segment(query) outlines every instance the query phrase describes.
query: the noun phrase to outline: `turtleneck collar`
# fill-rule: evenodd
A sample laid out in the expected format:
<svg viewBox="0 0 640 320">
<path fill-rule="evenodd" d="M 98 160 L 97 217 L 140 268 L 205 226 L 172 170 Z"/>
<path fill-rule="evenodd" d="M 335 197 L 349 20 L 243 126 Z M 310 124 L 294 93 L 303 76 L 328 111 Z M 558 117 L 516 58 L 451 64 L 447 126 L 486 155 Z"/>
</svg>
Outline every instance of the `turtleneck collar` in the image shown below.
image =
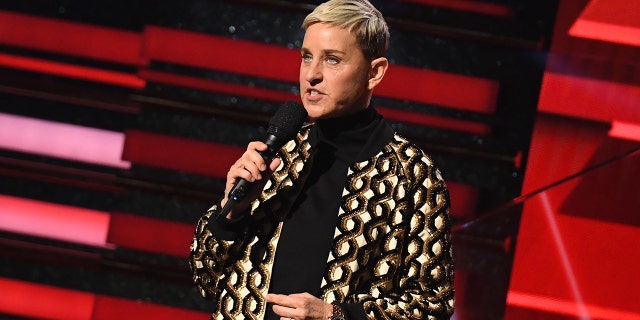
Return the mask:
<svg viewBox="0 0 640 320">
<path fill-rule="evenodd" d="M 380 130 L 382 126 L 386 128 L 386 123 L 380 114 L 371 106 L 354 114 L 339 118 L 319 119 L 316 122 L 316 129 L 314 134 L 311 134 L 310 139 L 311 144 L 317 146 L 320 153 L 324 153 L 328 152 L 334 155 L 335 159 L 340 159 L 349 162 L 360 162 L 368 159 L 379 151 L 376 139 L 372 139 Z"/>
</svg>

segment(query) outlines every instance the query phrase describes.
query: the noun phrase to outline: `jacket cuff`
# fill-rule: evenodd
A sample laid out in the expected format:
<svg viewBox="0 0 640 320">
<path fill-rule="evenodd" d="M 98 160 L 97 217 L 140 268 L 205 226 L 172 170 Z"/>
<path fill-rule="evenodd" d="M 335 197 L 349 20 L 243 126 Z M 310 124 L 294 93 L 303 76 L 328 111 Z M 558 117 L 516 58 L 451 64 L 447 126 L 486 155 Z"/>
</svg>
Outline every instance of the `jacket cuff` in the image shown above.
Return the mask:
<svg viewBox="0 0 640 320">
<path fill-rule="evenodd" d="M 207 219 L 207 227 L 211 233 L 213 237 L 223 240 L 230 241 L 236 240 L 243 230 L 245 217 L 244 215 L 240 215 L 240 216 L 234 219 L 229 219 L 226 217 L 220 217 L 213 221 L 212 217 L 216 216 L 220 209 L 219 205 L 216 210 L 213 210 L 211 215 Z"/>
</svg>

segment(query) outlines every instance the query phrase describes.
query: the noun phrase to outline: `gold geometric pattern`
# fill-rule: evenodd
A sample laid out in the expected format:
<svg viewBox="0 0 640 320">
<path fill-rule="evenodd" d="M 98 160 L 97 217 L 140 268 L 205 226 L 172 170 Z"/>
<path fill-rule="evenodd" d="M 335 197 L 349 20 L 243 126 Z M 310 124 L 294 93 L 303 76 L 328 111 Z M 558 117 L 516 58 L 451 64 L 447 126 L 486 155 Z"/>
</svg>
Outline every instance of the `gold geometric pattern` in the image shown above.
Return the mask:
<svg viewBox="0 0 640 320">
<path fill-rule="evenodd" d="M 446 319 L 453 313 L 454 300 L 448 189 L 430 158 L 414 145 L 396 134 L 391 142 L 370 160 L 352 165 L 349 170 L 338 216 L 338 222 L 321 287 L 322 298 L 327 302 L 356 303 L 363 305 L 369 319 Z M 287 211 L 301 186 L 299 179 L 304 179 L 305 167 L 312 151 L 307 140 L 310 126 L 306 126 L 296 139 L 283 147 L 282 164 L 271 177 L 260 197 L 253 204 L 250 216 L 246 217 L 246 225 L 235 241 L 215 240 L 207 226 L 207 218 L 220 207 L 214 206 L 199 220 L 193 240 L 189 262 L 197 285 L 204 298 L 213 302 L 212 319 L 260 319 L 264 317 L 271 270 L 283 219 L 278 213 Z"/>
</svg>

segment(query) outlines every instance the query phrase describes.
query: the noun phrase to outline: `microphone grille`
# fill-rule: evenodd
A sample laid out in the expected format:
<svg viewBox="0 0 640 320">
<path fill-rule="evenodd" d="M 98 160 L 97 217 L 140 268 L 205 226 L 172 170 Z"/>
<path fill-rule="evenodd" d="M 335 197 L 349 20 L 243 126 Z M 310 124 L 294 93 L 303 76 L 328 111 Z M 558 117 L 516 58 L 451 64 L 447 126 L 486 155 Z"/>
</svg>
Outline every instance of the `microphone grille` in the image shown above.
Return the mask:
<svg viewBox="0 0 640 320">
<path fill-rule="evenodd" d="M 308 118 L 307 112 L 301 104 L 293 101 L 288 101 L 279 108 L 269 122 L 267 133 L 276 137 L 284 143 L 286 141 L 292 139 L 299 130 L 303 124 Z"/>
</svg>

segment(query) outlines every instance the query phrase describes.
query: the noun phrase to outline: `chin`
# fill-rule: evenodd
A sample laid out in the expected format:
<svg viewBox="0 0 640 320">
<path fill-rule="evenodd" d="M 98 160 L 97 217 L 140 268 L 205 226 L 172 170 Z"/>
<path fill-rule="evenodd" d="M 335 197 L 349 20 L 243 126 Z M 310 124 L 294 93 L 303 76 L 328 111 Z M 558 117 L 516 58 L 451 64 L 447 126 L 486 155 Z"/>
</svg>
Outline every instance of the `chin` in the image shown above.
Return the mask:
<svg viewBox="0 0 640 320">
<path fill-rule="evenodd" d="M 315 119 L 323 118 L 327 115 L 323 112 L 325 110 L 324 109 L 315 105 L 311 105 L 305 104 L 304 106 L 307 112 L 309 117 Z"/>
</svg>

